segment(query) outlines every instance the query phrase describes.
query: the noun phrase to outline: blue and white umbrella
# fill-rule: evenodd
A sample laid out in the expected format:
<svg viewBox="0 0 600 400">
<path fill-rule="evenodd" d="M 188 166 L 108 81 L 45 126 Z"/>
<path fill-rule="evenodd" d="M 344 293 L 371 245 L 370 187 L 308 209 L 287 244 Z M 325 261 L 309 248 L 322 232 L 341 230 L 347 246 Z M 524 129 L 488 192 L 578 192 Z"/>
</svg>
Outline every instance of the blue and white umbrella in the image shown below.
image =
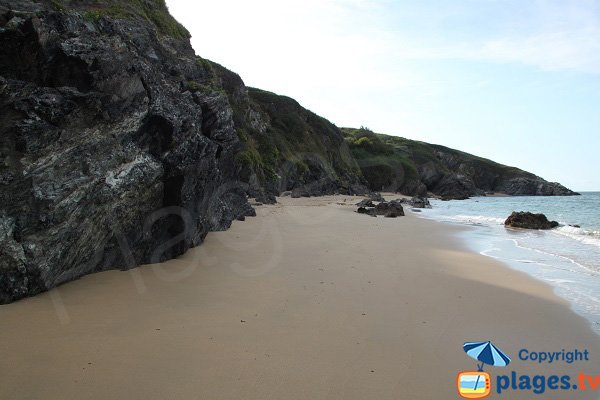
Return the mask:
<svg viewBox="0 0 600 400">
<path fill-rule="evenodd" d="M 481 362 L 481 365 L 478 365 L 479 370 L 483 371 L 483 364 L 502 367 L 506 366 L 510 363 L 511 359 L 498 348 L 489 341 L 483 342 L 466 342 L 463 346 L 464 351 L 471 357 Z"/>
</svg>

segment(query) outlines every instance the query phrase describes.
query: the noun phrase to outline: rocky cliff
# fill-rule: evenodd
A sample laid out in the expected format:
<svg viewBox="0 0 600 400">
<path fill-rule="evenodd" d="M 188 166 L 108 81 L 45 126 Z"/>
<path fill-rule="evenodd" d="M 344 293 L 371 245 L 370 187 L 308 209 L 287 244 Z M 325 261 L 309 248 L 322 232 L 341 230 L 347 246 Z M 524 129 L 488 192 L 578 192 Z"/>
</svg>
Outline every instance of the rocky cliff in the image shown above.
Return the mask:
<svg viewBox="0 0 600 400">
<path fill-rule="evenodd" d="M 342 128 L 353 155 L 356 159 L 369 186 L 373 190 L 399 192 L 410 195 L 425 195 L 429 193 L 445 198 L 459 199 L 489 193 L 500 193 L 512 195 L 551 196 L 576 195 L 576 193 L 555 182 L 548 182 L 535 175 L 517 168 L 504 165 L 486 159 L 445 147 L 388 135 L 378 134 L 364 128 L 360 129 Z"/>
<path fill-rule="evenodd" d="M 215 85 L 210 64 L 197 57 L 189 44 L 186 31 L 170 17 L 163 2 L 158 0 L 124 2 L 62 1 L 4 1 L 0 2 L 0 141 L 0 304 L 45 290 L 88 273 L 109 268 L 124 268 L 174 257 L 199 244 L 210 230 L 227 229 L 233 219 L 252 214 L 243 188 L 236 178 L 239 174 L 235 156 L 244 147 L 234 127 L 233 111 L 223 90 Z"/>
</svg>

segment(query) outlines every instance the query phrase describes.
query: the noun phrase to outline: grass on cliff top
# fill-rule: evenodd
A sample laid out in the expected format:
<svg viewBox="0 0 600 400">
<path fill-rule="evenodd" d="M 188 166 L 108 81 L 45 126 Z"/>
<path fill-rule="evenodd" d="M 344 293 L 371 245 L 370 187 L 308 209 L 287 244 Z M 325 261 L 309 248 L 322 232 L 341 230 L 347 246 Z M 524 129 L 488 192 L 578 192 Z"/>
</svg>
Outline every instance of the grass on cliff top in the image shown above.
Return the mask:
<svg viewBox="0 0 600 400">
<path fill-rule="evenodd" d="M 361 127 L 360 129 L 352 128 L 341 128 L 354 156 L 359 160 L 370 160 L 375 163 L 379 162 L 392 166 L 399 161 L 403 166 L 408 176 L 417 176 L 417 166 L 430 162 L 441 166 L 441 162 L 438 156 L 439 152 L 456 157 L 461 163 L 465 163 L 477 169 L 489 169 L 497 171 L 500 176 L 534 176 L 531 174 L 518 168 L 500 164 L 490 160 L 447 147 L 409 139 L 371 132 L 368 128 Z"/>
<path fill-rule="evenodd" d="M 340 165 L 333 164 L 334 168 L 344 170 L 350 173 L 361 174 L 346 146 L 334 149 L 336 136 L 341 143 L 341 133 L 337 127 L 327 120 L 304 108 L 294 99 L 258 89 L 248 88 L 249 97 L 256 108 L 267 114 L 270 122 L 269 140 L 283 157 L 302 164 L 303 155 L 316 155 L 328 161 L 337 161 Z"/>
<path fill-rule="evenodd" d="M 297 172 L 301 175 L 310 170 L 320 163 L 321 167 L 326 168 L 333 176 L 343 172 L 356 175 L 362 174 L 346 145 L 339 148 L 335 145 L 337 136 L 338 143 L 343 143 L 339 129 L 325 119 L 300 106 L 294 99 L 258 89 L 248 87 L 249 107 L 256 112 L 260 113 L 263 121 L 268 121 L 265 133 L 256 132 L 247 122 L 237 124 L 238 134 L 245 145 L 244 149 L 238 156 L 239 161 L 252 167 L 258 171 L 263 170 L 265 177 L 273 176 L 282 164 L 286 162 L 293 164 Z"/>
<path fill-rule="evenodd" d="M 178 39 L 189 39 L 191 36 L 188 30 L 176 20 L 172 17 L 164 0 L 50 0 L 51 5 L 55 10 L 63 11 L 74 9 L 82 12 L 87 19 L 93 22 L 97 22 L 102 17 L 109 17 L 125 19 L 130 18 L 140 17 L 154 24 L 159 32 L 165 35 Z"/>
<path fill-rule="evenodd" d="M 353 128 L 341 128 L 343 133 L 352 153 L 365 173 L 366 168 L 373 168 L 377 167 L 379 173 L 393 175 L 397 169 L 403 169 L 407 178 L 417 178 L 418 176 L 414 158 L 416 152 L 419 159 L 430 157 L 426 148 L 419 145 L 413 147 L 403 141 L 391 142 L 388 140 L 389 136 L 385 135 L 377 134 L 366 128 L 359 129 Z"/>
</svg>

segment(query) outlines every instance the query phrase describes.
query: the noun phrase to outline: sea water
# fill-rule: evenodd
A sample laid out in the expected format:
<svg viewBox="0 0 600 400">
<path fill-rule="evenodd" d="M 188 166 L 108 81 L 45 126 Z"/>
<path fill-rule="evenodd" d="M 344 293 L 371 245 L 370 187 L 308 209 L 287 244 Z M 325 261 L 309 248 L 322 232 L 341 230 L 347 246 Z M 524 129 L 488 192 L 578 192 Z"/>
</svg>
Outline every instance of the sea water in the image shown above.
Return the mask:
<svg viewBox="0 0 600 400">
<path fill-rule="evenodd" d="M 474 227 L 460 234 L 468 247 L 484 255 L 498 259 L 512 267 L 550 284 L 555 288 L 556 293 L 569 301 L 574 310 L 590 320 L 594 330 L 600 334 L 600 192 L 583 192 L 581 196 L 555 197 L 477 197 L 466 200 L 445 201 L 431 200 L 433 208 L 424 210 L 420 215 L 440 221 Z M 514 229 L 504 227 L 504 221 L 514 211 L 527 211 L 535 213 L 544 213 L 549 219 L 558 221 L 562 226 L 548 231 Z"/>
</svg>

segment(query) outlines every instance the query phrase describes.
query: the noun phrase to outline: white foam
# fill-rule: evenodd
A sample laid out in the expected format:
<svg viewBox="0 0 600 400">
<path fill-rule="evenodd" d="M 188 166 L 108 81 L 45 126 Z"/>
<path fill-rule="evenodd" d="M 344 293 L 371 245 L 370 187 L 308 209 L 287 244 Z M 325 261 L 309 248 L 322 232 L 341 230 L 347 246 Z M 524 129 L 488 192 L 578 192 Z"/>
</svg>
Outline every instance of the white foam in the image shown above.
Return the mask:
<svg viewBox="0 0 600 400">
<path fill-rule="evenodd" d="M 474 216 L 470 215 L 457 215 L 449 217 L 448 218 L 459 221 L 473 224 L 486 224 L 499 225 L 503 225 L 506 219 L 484 216 L 478 215 Z"/>
<path fill-rule="evenodd" d="M 479 252 L 481 253 L 479 254 L 496 259 L 500 259 L 500 257 L 492 255 L 492 254 L 489 253 L 495 252 L 499 252 L 502 250 L 498 248 L 491 248 Z"/>
<path fill-rule="evenodd" d="M 546 251 L 536 248 L 528 247 L 521 244 L 515 239 L 508 239 L 515 244 L 515 246 L 521 249 L 527 250 L 539 253 L 547 256 L 556 257 L 563 260 L 575 265 L 587 271 L 594 272 L 598 272 L 592 270 L 572 259 L 568 257 L 558 254 Z M 575 272 L 570 270 L 565 269 L 563 270 L 568 271 Z M 561 269 L 558 266 L 557 269 Z"/>
<path fill-rule="evenodd" d="M 600 231 L 592 231 L 570 226 L 562 226 L 553 230 L 552 232 L 562 235 L 586 244 L 595 246 L 600 248 Z"/>
</svg>

